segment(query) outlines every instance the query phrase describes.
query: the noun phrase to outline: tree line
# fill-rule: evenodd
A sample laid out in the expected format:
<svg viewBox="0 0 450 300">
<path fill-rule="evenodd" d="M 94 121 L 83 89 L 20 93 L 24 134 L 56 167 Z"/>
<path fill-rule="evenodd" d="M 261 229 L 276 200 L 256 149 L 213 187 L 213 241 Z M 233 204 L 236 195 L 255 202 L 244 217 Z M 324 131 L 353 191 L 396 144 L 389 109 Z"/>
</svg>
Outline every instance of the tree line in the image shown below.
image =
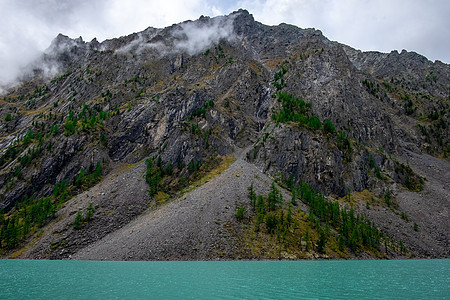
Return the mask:
<svg viewBox="0 0 450 300">
<path fill-rule="evenodd" d="M 101 179 L 102 173 L 101 163 L 97 162 L 96 166 L 92 165 L 84 171 L 83 166 L 73 180 L 72 185 L 67 185 L 67 180 L 63 179 L 55 184 L 51 195 L 35 199 L 33 195 L 27 196 L 21 201 L 16 203 L 14 209 L 7 214 L 0 210 L 0 249 L 12 249 L 16 247 L 30 235 L 34 233 L 43 227 L 55 216 L 55 212 L 69 199 L 76 194 L 80 190 L 85 190 L 97 183 Z M 83 220 L 88 222 L 92 217 L 93 211 L 92 206 L 87 211 L 87 217 Z"/>
<path fill-rule="evenodd" d="M 261 224 L 268 234 L 276 236 L 279 241 L 292 240 L 292 234 L 299 234 L 296 225 L 297 221 L 293 209 L 299 205 L 298 199 L 308 206 L 309 210 L 307 217 L 308 227 L 304 230 L 302 240 L 305 244 L 306 250 L 313 248 L 320 253 L 325 253 L 331 236 L 337 243 L 337 248 L 344 253 L 348 248 L 356 254 L 363 250 L 367 250 L 380 254 L 383 241 L 386 249 L 388 238 L 368 219 L 363 215 L 355 213 L 354 209 L 341 206 L 337 201 L 331 200 L 312 188 L 308 183 L 304 183 L 300 180 L 298 184 L 294 184 L 292 174 L 281 184 L 293 193 L 289 203 L 285 204 L 281 192 L 273 181 L 267 196 L 256 194 L 253 183 L 248 188 L 248 196 L 252 209 L 256 231 L 261 230 Z M 237 219 L 242 219 L 243 212 L 241 207 L 236 213 Z M 312 239 L 312 230 L 316 231 L 316 238 Z M 403 246 L 402 251 L 407 251 Z M 395 244 L 390 240 L 391 245 Z"/>
</svg>

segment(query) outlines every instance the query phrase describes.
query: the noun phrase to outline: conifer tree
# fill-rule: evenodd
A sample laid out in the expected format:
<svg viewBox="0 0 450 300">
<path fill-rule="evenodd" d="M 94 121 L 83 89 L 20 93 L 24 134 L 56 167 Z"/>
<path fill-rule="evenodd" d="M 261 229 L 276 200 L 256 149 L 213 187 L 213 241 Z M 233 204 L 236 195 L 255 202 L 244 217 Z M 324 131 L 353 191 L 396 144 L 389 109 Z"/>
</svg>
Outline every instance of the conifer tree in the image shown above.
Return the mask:
<svg viewBox="0 0 450 300">
<path fill-rule="evenodd" d="M 80 209 L 79 209 L 76 216 L 74 221 L 73 226 L 75 229 L 79 229 L 81 228 L 83 223 L 83 219 L 82 214 Z"/>
<path fill-rule="evenodd" d="M 326 240 L 326 236 L 324 231 L 322 230 L 321 229 L 320 234 L 317 244 L 317 249 L 319 253 L 325 253 Z"/>
<path fill-rule="evenodd" d="M 276 207 L 277 204 L 282 202 L 282 198 L 281 194 L 275 185 L 275 182 L 272 182 L 271 188 L 267 198 L 269 211 L 273 211 L 277 208 Z"/>
<path fill-rule="evenodd" d="M 94 212 L 93 204 L 91 203 L 90 203 L 86 211 L 86 215 L 84 220 L 86 221 L 90 221 L 92 219 Z"/>
<path fill-rule="evenodd" d="M 255 191 L 254 192 L 253 181 L 250 186 L 248 188 L 249 194 L 248 196 L 251 201 L 251 204 L 254 209 L 256 209 L 256 201 L 257 199 Z"/>
</svg>

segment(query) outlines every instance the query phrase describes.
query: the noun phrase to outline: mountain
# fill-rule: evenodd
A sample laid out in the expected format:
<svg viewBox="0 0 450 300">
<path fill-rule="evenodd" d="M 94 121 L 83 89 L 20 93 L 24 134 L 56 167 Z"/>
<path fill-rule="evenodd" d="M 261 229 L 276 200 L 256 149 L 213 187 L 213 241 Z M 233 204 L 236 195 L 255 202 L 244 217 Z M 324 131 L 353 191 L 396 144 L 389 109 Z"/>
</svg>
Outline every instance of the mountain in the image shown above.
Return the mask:
<svg viewBox="0 0 450 300">
<path fill-rule="evenodd" d="M 324 37 L 320 31 L 284 24 L 269 26 L 256 22 L 249 12 L 240 10 L 225 16 L 188 21 L 162 29 L 153 28 L 100 43 L 95 39 L 90 42 L 58 35 L 25 80 L 0 98 L 0 216 L 2 257 L 17 258 L 145 260 L 354 258 L 449 257 L 449 209 L 450 189 L 449 138 L 450 66 L 439 61 L 433 62 L 414 52 L 362 52 Z"/>
</svg>

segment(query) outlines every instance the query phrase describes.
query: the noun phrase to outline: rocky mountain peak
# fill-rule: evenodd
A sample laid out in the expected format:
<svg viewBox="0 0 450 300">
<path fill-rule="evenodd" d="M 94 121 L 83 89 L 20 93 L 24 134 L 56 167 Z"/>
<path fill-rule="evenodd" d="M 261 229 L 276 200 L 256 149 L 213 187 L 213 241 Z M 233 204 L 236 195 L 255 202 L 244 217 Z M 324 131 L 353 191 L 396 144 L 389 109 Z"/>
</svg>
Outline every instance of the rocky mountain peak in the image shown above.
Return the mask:
<svg viewBox="0 0 450 300">
<path fill-rule="evenodd" d="M 252 182 L 263 191 L 269 177 L 285 188 L 284 195 L 292 198 L 299 227 L 293 230 L 302 235 L 310 221 L 318 226 L 310 229 L 318 238 L 321 224 L 337 222 L 323 219 L 327 213 L 315 211 L 317 202 L 327 198 L 335 210 L 351 208 L 364 214 L 395 239 L 403 241 L 416 256 L 448 256 L 446 218 L 438 212 L 444 210 L 450 197 L 445 186 L 448 181 L 450 66 L 439 62 L 433 63 L 418 54 L 404 51 L 391 53 L 363 52 L 327 39 L 318 29 L 303 29 L 287 24 L 268 26 L 256 21 L 248 11 L 240 10 L 226 16 L 204 17 L 163 28 L 148 28 L 144 31 L 101 42 L 70 38 L 61 34 L 56 37 L 37 66 L 52 76 L 45 77 L 43 71 L 0 99 L 0 205 L 8 215 L 3 220 L 17 220 L 23 243 L 35 233 L 31 228 L 41 228 L 58 221 L 58 237 L 49 235 L 40 249 L 38 245 L 29 253 L 31 257 L 65 258 L 128 223 L 147 209 L 159 210 L 162 204 L 183 197 L 183 193 L 209 180 L 210 172 L 226 169 L 235 157 L 238 162 L 213 184 L 231 185 L 235 196 L 217 194 L 213 207 L 227 212 L 219 222 L 212 211 L 203 218 L 209 224 L 238 224 L 235 212 L 244 211 L 250 225 L 256 218 L 255 203 L 248 202 L 248 186 Z M 340 239 L 345 249 L 329 249 L 329 256 L 336 257 L 345 252 L 351 257 L 357 256 L 363 242 L 358 240 L 351 244 L 349 235 Z M 92 219 L 72 227 L 80 202 L 87 208 L 90 200 L 97 211 Z M 374 245 L 378 254 L 385 250 L 390 258 L 405 254 L 399 243 L 386 239 L 390 246 Z M 38 208 L 46 214 L 25 224 L 22 215 Z M 197 197 L 210 197 L 213 185 L 188 196 L 191 202 Z M 271 202 L 269 222 L 259 220 L 262 229 L 280 216 Z M 216 239 L 223 238 L 213 225 L 208 227 Z M 170 220 L 182 217 L 180 208 L 176 208 Z M 283 218 L 288 212 L 289 203 L 282 202 Z M 1 248 L 11 246 L 10 240 L 0 243 Z M 244 234 L 233 237 L 236 243 L 244 238 Z M 190 219 L 200 213 L 190 209 Z M 209 234 L 191 228 L 190 233 Z M 245 188 L 238 182 L 239 178 L 245 179 Z M 180 243 L 186 243 L 186 237 L 180 237 Z"/>
<path fill-rule="evenodd" d="M 75 39 L 72 39 L 69 37 L 60 33 L 51 43 L 50 45 L 45 52 L 48 53 L 56 53 L 65 51 L 69 50 L 74 47 L 80 47 L 86 44 L 81 36 Z"/>
</svg>

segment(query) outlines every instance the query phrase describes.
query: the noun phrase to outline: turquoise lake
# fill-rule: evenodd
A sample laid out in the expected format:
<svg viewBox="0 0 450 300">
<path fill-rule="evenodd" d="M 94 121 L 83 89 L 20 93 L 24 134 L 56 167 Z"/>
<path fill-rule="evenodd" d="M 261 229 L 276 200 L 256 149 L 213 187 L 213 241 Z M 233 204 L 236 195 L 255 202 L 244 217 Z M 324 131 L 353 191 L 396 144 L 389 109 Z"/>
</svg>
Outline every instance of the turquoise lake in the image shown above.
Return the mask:
<svg viewBox="0 0 450 300">
<path fill-rule="evenodd" d="M 0 299 L 450 299 L 450 260 L 446 259 L 433 260 L 319 261 L 259 261 L 189 262 L 128 262 L 94 261 L 0 260 Z"/>
</svg>

